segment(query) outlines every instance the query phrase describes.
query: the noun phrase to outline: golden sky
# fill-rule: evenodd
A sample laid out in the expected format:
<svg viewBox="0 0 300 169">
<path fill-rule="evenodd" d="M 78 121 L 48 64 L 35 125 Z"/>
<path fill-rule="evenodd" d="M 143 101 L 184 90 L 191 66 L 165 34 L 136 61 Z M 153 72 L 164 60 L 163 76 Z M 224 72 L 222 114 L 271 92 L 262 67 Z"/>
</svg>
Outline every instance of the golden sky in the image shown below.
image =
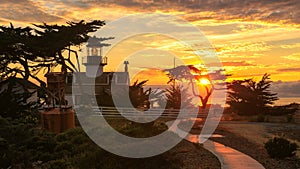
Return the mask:
<svg viewBox="0 0 300 169">
<path fill-rule="evenodd" d="M 295 83 L 300 94 L 300 0 L 265 0 L 261 1 L 245 0 L 72 0 L 55 0 L 51 1 L 41 0 L 1 0 L 0 5 L 1 9 L 0 14 L 0 23 L 7 26 L 11 22 L 16 26 L 23 26 L 42 22 L 63 24 L 67 21 L 91 20 L 98 19 L 105 20 L 108 25 L 122 17 L 132 14 L 149 12 L 170 14 L 181 18 L 187 21 L 194 26 L 200 29 L 218 55 L 227 73 L 232 74 L 231 79 L 258 78 L 265 73 L 270 73 L 273 81 L 278 81 L 278 83 Z M 109 58 L 109 65 L 104 69 L 108 71 L 115 70 L 119 63 L 121 65 L 124 58 L 129 57 L 132 76 L 140 71 L 145 72 L 138 77 L 148 78 L 150 83 L 155 84 L 159 80 L 158 76 L 154 75 L 160 63 L 165 68 L 172 66 L 174 54 L 181 59 L 176 60 L 177 65 L 184 64 L 194 64 L 199 65 L 201 61 L 193 60 L 193 55 L 189 49 L 185 49 L 175 40 L 169 37 L 157 35 L 150 34 L 146 35 L 138 35 L 130 37 L 110 50 L 107 54 Z M 136 62 L 141 55 L 144 65 L 139 67 Z M 106 33 L 101 36 L 117 36 L 117 35 Z M 132 51 L 142 49 L 143 46 L 143 50 L 132 53 Z M 163 49 L 161 52 L 156 51 Z"/>
</svg>

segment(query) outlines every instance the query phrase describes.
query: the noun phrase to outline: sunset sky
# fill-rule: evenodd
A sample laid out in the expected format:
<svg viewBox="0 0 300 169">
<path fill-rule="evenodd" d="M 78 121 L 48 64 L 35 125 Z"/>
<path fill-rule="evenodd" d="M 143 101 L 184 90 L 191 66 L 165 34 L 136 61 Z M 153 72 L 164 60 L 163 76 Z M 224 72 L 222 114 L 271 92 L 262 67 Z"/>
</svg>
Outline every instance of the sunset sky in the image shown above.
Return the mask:
<svg viewBox="0 0 300 169">
<path fill-rule="evenodd" d="M 271 74 L 271 78 L 274 82 L 274 90 L 284 97 L 300 97 L 300 0 L 294 0 L 192 0 L 75 0 L 55 0 L 51 1 L 41 0 L 1 0 L 0 5 L 1 9 L 0 14 L 0 21 L 2 25 L 7 25 L 11 22 L 16 26 L 25 26 L 35 23 L 43 23 L 41 22 L 63 24 L 67 21 L 75 21 L 84 20 L 88 21 L 97 19 L 105 20 L 108 27 L 111 22 L 128 15 L 148 12 L 171 14 L 179 17 L 187 21 L 192 25 L 200 29 L 201 31 L 213 47 L 221 61 L 227 73 L 232 74 L 231 79 L 241 79 L 254 77 L 256 80 L 265 73 Z M 163 36 L 153 34 L 151 35 L 141 35 L 129 38 L 117 46 L 123 46 L 118 48 L 115 46 L 107 55 L 109 58 L 109 64 L 106 68 L 107 71 L 115 70 L 121 60 L 128 56 L 133 57 L 140 55 L 144 55 L 144 61 L 145 65 L 141 66 L 135 65 L 135 59 L 129 59 L 132 74 L 139 71 L 144 71 L 143 77 L 151 76 L 149 83 L 154 85 L 157 81 L 155 71 L 155 67 L 146 73 L 145 68 L 149 69 L 154 62 L 157 66 L 159 60 L 163 64 L 173 66 L 172 55 L 166 51 L 158 52 L 158 49 L 163 49 L 168 48 L 168 51 L 180 57 L 176 64 L 201 64 L 194 60 L 191 60 L 192 54 L 178 44 L 175 39 Z M 134 49 L 138 51 L 141 46 L 152 49 L 134 53 Z M 103 34 L 104 37 L 113 36 L 117 37 L 117 35 L 111 34 Z"/>
</svg>

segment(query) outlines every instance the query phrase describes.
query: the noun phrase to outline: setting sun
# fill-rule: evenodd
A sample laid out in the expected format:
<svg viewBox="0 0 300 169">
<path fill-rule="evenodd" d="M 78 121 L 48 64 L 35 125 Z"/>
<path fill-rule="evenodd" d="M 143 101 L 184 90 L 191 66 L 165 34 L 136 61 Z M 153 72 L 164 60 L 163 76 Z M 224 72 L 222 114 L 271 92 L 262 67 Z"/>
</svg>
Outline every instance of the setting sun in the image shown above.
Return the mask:
<svg viewBox="0 0 300 169">
<path fill-rule="evenodd" d="M 209 80 L 206 78 L 201 78 L 200 80 L 200 84 L 204 85 L 208 85 L 211 84 Z"/>
</svg>

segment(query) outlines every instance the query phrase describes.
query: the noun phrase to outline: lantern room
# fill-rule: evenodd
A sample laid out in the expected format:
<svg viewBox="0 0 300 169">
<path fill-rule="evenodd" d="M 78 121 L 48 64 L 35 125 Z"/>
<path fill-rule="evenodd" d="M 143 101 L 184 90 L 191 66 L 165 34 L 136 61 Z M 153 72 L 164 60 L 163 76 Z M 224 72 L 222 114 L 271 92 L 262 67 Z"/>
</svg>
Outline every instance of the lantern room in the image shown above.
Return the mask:
<svg viewBox="0 0 300 169">
<path fill-rule="evenodd" d="M 103 73 L 103 69 L 106 64 L 107 66 L 107 57 L 103 56 L 103 47 L 110 46 L 110 44 L 104 43 L 101 42 L 106 40 L 113 39 L 114 38 L 98 38 L 94 36 L 94 37 L 89 38 L 87 46 L 87 56 L 83 58 L 83 63 L 86 67 L 86 75 L 90 77 L 95 77 L 100 75 Z"/>
</svg>

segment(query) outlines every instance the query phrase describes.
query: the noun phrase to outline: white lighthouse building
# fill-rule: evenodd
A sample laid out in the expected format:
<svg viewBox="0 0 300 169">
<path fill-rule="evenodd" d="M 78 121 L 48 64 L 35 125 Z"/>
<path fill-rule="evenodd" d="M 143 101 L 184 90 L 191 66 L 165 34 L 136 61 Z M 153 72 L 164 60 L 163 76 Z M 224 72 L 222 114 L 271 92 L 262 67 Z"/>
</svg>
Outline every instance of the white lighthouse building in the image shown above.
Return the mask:
<svg viewBox="0 0 300 169">
<path fill-rule="evenodd" d="M 66 98 L 70 103 L 77 104 L 81 103 L 83 99 L 83 95 L 84 91 L 72 94 L 72 87 L 77 89 L 79 92 L 79 86 L 83 89 L 95 88 L 95 96 L 97 101 L 99 105 L 104 106 L 114 106 L 113 101 L 111 97 L 111 85 L 113 84 L 122 87 L 129 87 L 130 83 L 129 73 L 128 70 L 128 66 L 129 62 L 127 61 L 124 62 L 124 72 L 104 72 L 104 66 L 108 65 L 108 60 L 106 56 L 103 56 L 103 48 L 111 45 L 103 42 L 103 41 L 108 40 L 114 38 L 98 38 L 94 36 L 88 40 L 87 49 L 87 55 L 83 58 L 82 63 L 86 68 L 86 72 L 77 72 L 68 74 L 67 81 Z"/>
<path fill-rule="evenodd" d="M 85 58 L 84 56 L 82 62 L 84 66 L 85 64 L 86 70 L 86 76 L 91 77 L 96 77 L 100 76 L 103 72 L 103 69 L 106 64 L 107 66 L 107 57 L 103 56 L 103 47 L 110 46 L 110 44 L 104 43 L 101 42 L 106 40 L 113 39 L 114 38 L 98 38 L 94 36 L 95 37 L 91 37 L 88 41 L 87 48 L 87 55 Z"/>
</svg>

